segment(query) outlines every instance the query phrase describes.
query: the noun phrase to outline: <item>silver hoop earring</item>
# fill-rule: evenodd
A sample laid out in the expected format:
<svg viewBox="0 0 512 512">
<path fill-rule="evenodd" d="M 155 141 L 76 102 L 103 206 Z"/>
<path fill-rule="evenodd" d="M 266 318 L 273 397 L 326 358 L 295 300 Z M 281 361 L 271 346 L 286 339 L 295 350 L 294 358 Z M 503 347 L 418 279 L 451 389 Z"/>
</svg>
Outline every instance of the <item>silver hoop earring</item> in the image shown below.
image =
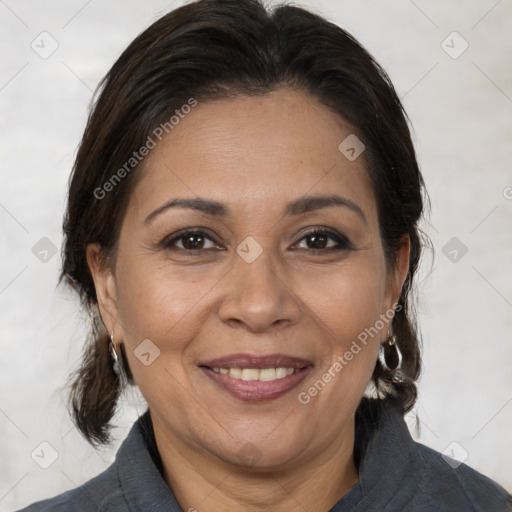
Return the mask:
<svg viewBox="0 0 512 512">
<path fill-rule="evenodd" d="M 109 351 L 114 373 L 117 375 L 120 380 L 122 386 L 124 387 L 126 383 L 126 376 L 122 367 L 120 358 L 117 353 L 114 343 L 114 336 L 112 331 L 110 336 Z"/>
<path fill-rule="evenodd" d="M 396 343 L 396 336 L 389 336 L 386 340 L 379 345 L 379 360 L 384 369 L 390 372 L 392 377 L 392 382 L 403 382 L 405 377 L 405 376 L 402 370 L 402 354 Z"/>
</svg>

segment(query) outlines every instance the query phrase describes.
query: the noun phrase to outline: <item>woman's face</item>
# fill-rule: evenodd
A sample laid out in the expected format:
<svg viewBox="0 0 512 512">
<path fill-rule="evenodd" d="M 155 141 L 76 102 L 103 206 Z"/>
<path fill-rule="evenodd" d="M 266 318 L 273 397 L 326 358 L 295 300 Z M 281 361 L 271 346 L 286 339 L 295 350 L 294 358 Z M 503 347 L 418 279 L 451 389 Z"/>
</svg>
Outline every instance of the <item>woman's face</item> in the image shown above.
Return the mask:
<svg viewBox="0 0 512 512">
<path fill-rule="evenodd" d="M 408 246 L 401 251 L 397 273 L 388 273 L 380 239 L 376 204 L 365 165 L 364 152 L 357 159 L 342 143 L 353 130 L 313 98 L 285 88 L 265 95 L 197 104 L 150 153 L 144 163 L 144 171 L 131 196 L 120 234 L 115 269 L 95 268 L 95 246 L 89 247 L 88 256 L 95 278 L 102 316 L 116 343 L 124 343 L 130 369 L 151 410 L 157 440 L 184 447 L 225 462 L 263 468 L 282 468 L 326 452 L 347 442 L 355 410 L 373 373 L 380 340 L 384 340 L 407 268 Z"/>
</svg>

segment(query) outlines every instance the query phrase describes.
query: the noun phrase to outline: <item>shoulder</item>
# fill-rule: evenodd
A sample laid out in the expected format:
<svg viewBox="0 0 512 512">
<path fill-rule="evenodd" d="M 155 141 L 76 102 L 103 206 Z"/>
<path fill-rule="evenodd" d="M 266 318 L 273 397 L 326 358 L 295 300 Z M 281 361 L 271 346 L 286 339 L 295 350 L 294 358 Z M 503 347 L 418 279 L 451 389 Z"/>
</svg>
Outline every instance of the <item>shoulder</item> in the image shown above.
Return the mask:
<svg viewBox="0 0 512 512">
<path fill-rule="evenodd" d="M 103 472 L 80 486 L 51 498 L 34 503 L 16 512 L 122 512 L 134 510 L 146 510 L 148 502 L 153 504 L 155 497 L 159 496 L 166 506 L 174 499 L 171 491 L 163 479 L 153 458 L 146 439 L 146 431 L 150 426 L 149 409 L 145 414 L 138 418 L 133 425 L 117 451 L 114 462 Z"/>
<path fill-rule="evenodd" d="M 113 512 L 119 512 L 128 510 L 126 502 L 116 472 L 115 463 L 104 472 L 75 489 L 70 490 L 51 498 L 36 502 L 17 512 L 100 512 L 106 511 Z"/>
<path fill-rule="evenodd" d="M 16 512 L 118 512 L 130 510 L 125 494 L 126 484 L 123 484 L 121 476 L 123 469 L 128 466 L 136 466 L 140 469 L 146 462 L 143 456 L 144 447 L 140 430 L 140 419 L 132 425 L 129 434 L 123 441 L 118 450 L 114 461 L 105 471 L 76 488 L 62 493 L 54 497 L 33 503 Z"/>
<path fill-rule="evenodd" d="M 509 492 L 496 482 L 465 464 L 446 457 L 439 452 L 418 442 L 413 442 L 413 450 L 416 469 L 421 475 L 421 484 L 411 506 L 415 503 L 429 503 L 431 508 L 439 505 L 439 510 L 445 510 L 448 505 L 450 510 L 469 512 L 512 511 L 512 497 Z M 412 509 L 416 510 L 413 505 Z"/>
<path fill-rule="evenodd" d="M 35 503 L 17 512 L 124 512 L 136 510 L 147 510 L 176 511 L 181 510 L 176 502 L 174 495 L 162 476 L 152 429 L 149 408 L 133 425 L 127 437 L 120 446 L 116 454 L 115 461 L 104 472 L 75 489 L 66 492 L 52 498 Z"/>
<path fill-rule="evenodd" d="M 359 414 L 360 442 L 363 447 L 362 480 L 364 498 L 361 503 L 366 507 L 360 510 L 374 510 L 375 505 L 373 496 L 378 496 L 380 501 L 376 510 L 388 511 L 403 510 L 418 512 L 512 512 L 512 497 L 508 491 L 496 482 L 465 464 L 460 463 L 429 447 L 414 440 L 405 421 L 400 404 L 392 399 L 368 401 L 363 404 Z"/>
</svg>

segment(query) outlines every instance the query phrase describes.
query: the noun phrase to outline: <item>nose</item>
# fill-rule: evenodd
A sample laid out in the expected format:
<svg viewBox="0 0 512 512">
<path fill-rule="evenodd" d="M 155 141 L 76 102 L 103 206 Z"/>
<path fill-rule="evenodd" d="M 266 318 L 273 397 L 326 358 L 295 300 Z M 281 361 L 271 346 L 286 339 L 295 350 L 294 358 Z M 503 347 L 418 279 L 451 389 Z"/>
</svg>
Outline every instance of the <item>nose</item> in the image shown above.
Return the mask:
<svg viewBox="0 0 512 512">
<path fill-rule="evenodd" d="M 283 267 L 272 261 L 270 256 L 264 251 L 255 261 L 248 263 L 242 258 L 237 255 L 234 256 L 235 260 L 232 268 L 225 277 L 223 297 L 218 313 L 221 320 L 233 326 L 243 326 L 251 332 L 261 332 L 278 325 L 291 325 L 299 321 L 302 311 L 300 299 L 296 296 L 293 290 L 293 284 L 289 274 L 283 270 Z"/>
</svg>

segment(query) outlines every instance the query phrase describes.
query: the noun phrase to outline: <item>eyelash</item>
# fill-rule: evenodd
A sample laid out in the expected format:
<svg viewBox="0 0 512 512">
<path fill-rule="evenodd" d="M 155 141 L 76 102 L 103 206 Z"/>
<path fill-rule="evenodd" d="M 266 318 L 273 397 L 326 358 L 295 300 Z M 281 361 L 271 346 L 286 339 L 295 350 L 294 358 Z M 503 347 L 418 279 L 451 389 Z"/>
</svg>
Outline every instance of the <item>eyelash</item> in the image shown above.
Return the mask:
<svg viewBox="0 0 512 512">
<path fill-rule="evenodd" d="M 338 245 L 334 247 L 330 247 L 322 249 L 298 249 L 301 250 L 307 250 L 314 253 L 327 253 L 350 250 L 354 250 L 354 248 L 348 239 L 342 235 L 327 229 L 316 228 L 304 234 L 296 244 L 301 242 L 307 238 L 316 235 L 325 235 L 332 240 L 334 240 Z M 198 235 L 215 243 L 217 243 L 204 230 L 189 228 L 167 237 L 161 242 L 161 245 L 164 249 L 177 250 L 189 255 L 196 255 L 199 253 L 210 249 L 195 249 L 193 250 L 175 247 L 174 244 L 178 241 L 192 235 Z"/>
</svg>

